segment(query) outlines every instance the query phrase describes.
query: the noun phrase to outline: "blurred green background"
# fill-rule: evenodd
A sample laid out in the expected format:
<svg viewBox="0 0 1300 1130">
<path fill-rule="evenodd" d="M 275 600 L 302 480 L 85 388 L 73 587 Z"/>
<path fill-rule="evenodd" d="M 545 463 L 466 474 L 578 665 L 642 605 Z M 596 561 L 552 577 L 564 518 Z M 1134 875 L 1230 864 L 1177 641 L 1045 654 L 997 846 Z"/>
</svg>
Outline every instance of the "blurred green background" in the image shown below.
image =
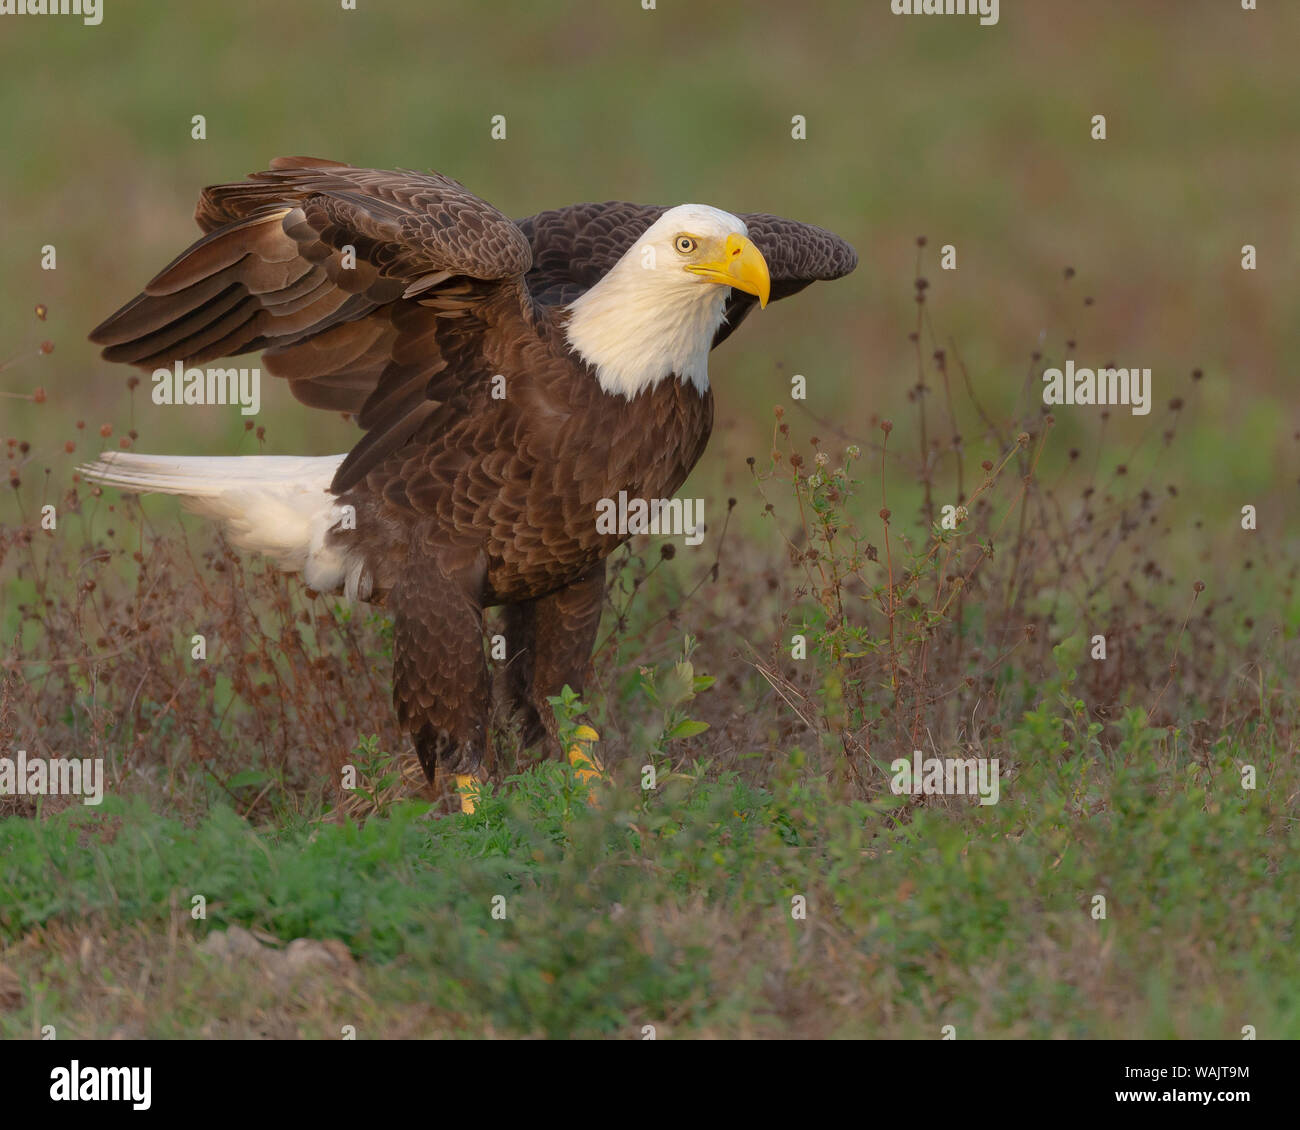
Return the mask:
<svg viewBox="0 0 1300 1130">
<path fill-rule="evenodd" d="M 1078 363 L 1151 366 L 1156 408 L 1147 418 L 1117 413 L 1099 455 L 1121 461 L 1133 444 L 1169 426 L 1163 405 L 1186 392 L 1193 367 L 1207 374 L 1181 427 L 1186 444 L 1168 458 L 1208 524 L 1229 531 L 1243 499 L 1260 505 L 1262 526 L 1292 505 L 1297 476 L 1297 186 L 1300 182 L 1300 4 L 1267 1 L 1250 13 L 1233 0 L 1006 1 L 993 28 L 970 17 L 893 16 L 888 0 L 712 2 L 578 3 L 360 1 L 355 12 L 332 0 L 171 4 L 108 0 L 98 28 L 72 18 L 0 16 L 0 201 L 4 232 L 0 247 L 0 390 L 47 389 L 46 404 L 3 399 L 4 434 L 27 439 L 46 464 L 66 468 L 97 445 L 96 425 L 132 426 L 125 368 L 101 362 L 84 335 L 194 238 L 191 209 L 201 186 L 240 178 L 280 154 L 311 154 L 363 165 L 440 169 L 514 216 L 585 199 L 709 202 L 732 210 L 766 210 L 833 228 L 861 252 L 856 274 L 758 314 L 712 361 L 719 429 L 697 475 L 712 485 L 745 476 L 744 456 L 765 454 L 773 404 L 789 402 L 789 374 L 808 375 L 810 412 L 868 439 L 872 414 L 912 421 L 915 237 L 925 234 L 935 341 L 961 350 L 981 398 L 1010 419 L 1035 347 L 1060 360 L 1072 336 Z M 256 450 L 237 410 L 158 408 L 136 394 L 137 449 L 217 453 Z M 268 453 L 343 451 L 357 436 L 342 420 L 302 408 L 268 379 L 261 416 Z M 1063 410 L 1056 448 L 1100 442 L 1096 409 Z M 958 247 L 958 270 L 939 271 L 933 253 L 945 242 Z M 87 420 L 75 457 L 62 452 L 74 418 Z M 1242 244 L 1258 246 L 1259 270 L 1240 270 Z M 1108 140 L 1089 138 L 1091 114 L 1107 115 Z M 57 245 L 58 270 L 40 270 L 40 246 Z M 206 115 L 208 140 L 191 140 L 191 115 Z M 791 139 L 792 115 L 807 117 L 807 141 Z M 507 140 L 490 138 L 492 115 L 506 115 Z M 43 338 L 56 345 L 49 357 L 33 355 Z M 48 322 L 35 320 L 34 303 L 49 304 Z"/>
</svg>

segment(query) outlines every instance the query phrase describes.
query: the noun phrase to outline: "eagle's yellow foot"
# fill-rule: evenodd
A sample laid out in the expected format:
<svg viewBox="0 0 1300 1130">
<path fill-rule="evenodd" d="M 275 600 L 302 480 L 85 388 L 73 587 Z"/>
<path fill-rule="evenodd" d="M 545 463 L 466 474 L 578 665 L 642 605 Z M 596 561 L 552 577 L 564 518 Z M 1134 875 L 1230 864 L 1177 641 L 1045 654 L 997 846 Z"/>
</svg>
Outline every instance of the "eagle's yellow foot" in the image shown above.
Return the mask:
<svg viewBox="0 0 1300 1130">
<path fill-rule="evenodd" d="M 454 774 L 456 792 L 459 798 L 462 814 L 473 814 L 476 810 L 481 780 L 473 775 Z"/>
<path fill-rule="evenodd" d="M 585 783 L 589 784 L 594 780 L 605 780 L 604 768 L 592 747 L 599 738 L 598 734 L 591 726 L 581 725 L 574 732 L 574 740 L 567 752 L 568 761 L 575 768 L 577 777 Z M 599 807 L 599 800 L 595 793 L 590 793 L 588 800 L 592 806 Z"/>
</svg>

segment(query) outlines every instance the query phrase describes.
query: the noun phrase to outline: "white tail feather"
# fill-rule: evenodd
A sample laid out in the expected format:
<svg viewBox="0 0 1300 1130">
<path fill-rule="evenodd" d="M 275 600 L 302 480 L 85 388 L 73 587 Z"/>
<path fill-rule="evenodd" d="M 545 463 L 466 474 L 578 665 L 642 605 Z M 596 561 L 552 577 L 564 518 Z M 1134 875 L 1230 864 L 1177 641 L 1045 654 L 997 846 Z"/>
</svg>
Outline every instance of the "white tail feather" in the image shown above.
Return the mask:
<svg viewBox="0 0 1300 1130">
<path fill-rule="evenodd" d="M 326 533 L 344 517 L 344 509 L 327 489 L 344 455 L 317 457 L 249 456 L 223 457 L 151 455 L 109 451 L 79 469 L 89 480 L 134 493 L 163 493 L 179 496 L 188 511 L 221 520 L 231 541 L 239 547 L 268 555 L 282 571 L 301 572 L 307 585 L 327 593 L 343 588 L 351 599 L 367 599 L 370 585 L 362 562 L 326 545 Z"/>
</svg>

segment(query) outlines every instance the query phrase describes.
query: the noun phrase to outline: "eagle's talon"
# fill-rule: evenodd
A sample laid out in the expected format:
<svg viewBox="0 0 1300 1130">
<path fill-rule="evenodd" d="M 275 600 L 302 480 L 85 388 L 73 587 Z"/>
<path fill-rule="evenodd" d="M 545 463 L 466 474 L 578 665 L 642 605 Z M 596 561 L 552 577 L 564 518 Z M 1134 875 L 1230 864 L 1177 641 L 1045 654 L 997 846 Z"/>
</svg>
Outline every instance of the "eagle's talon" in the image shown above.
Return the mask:
<svg viewBox="0 0 1300 1130">
<path fill-rule="evenodd" d="M 462 813 L 470 815 L 475 813 L 480 794 L 481 782 L 473 775 L 456 774 L 455 779 L 455 785 L 459 800 Z"/>
<path fill-rule="evenodd" d="M 574 731 L 573 740 L 567 751 L 568 760 L 575 770 L 576 777 L 589 786 L 595 781 L 607 781 L 604 767 L 592 748 L 595 742 L 599 740 L 599 735 L 591 726 L 581 725 Z M 588 803 L 593 807 L 600 808 L 600 800 L 594 791 L 588 794 Z"/>
</svg>

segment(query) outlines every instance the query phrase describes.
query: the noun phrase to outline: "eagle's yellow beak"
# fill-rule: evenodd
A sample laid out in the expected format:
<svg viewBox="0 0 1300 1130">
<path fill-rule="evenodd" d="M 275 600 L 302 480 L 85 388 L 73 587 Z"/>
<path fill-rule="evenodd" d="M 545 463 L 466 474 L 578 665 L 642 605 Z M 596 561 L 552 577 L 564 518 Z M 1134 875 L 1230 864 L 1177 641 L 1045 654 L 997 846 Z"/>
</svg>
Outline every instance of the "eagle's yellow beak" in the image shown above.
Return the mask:
<svg viewBox="0 0 1300 1130">
<path fill-rule="evenodd" d="M 726 239 L 721 260 L 703 262 L 686 266 L 687 271 L 697 274 L 711 282 L 732 287 L 757 296 L 761 307 L 766 307 L 770 294 L 770 274 L 766 261 L 752 241 L 738 234 L 729 234 Z"/>
</svg>

